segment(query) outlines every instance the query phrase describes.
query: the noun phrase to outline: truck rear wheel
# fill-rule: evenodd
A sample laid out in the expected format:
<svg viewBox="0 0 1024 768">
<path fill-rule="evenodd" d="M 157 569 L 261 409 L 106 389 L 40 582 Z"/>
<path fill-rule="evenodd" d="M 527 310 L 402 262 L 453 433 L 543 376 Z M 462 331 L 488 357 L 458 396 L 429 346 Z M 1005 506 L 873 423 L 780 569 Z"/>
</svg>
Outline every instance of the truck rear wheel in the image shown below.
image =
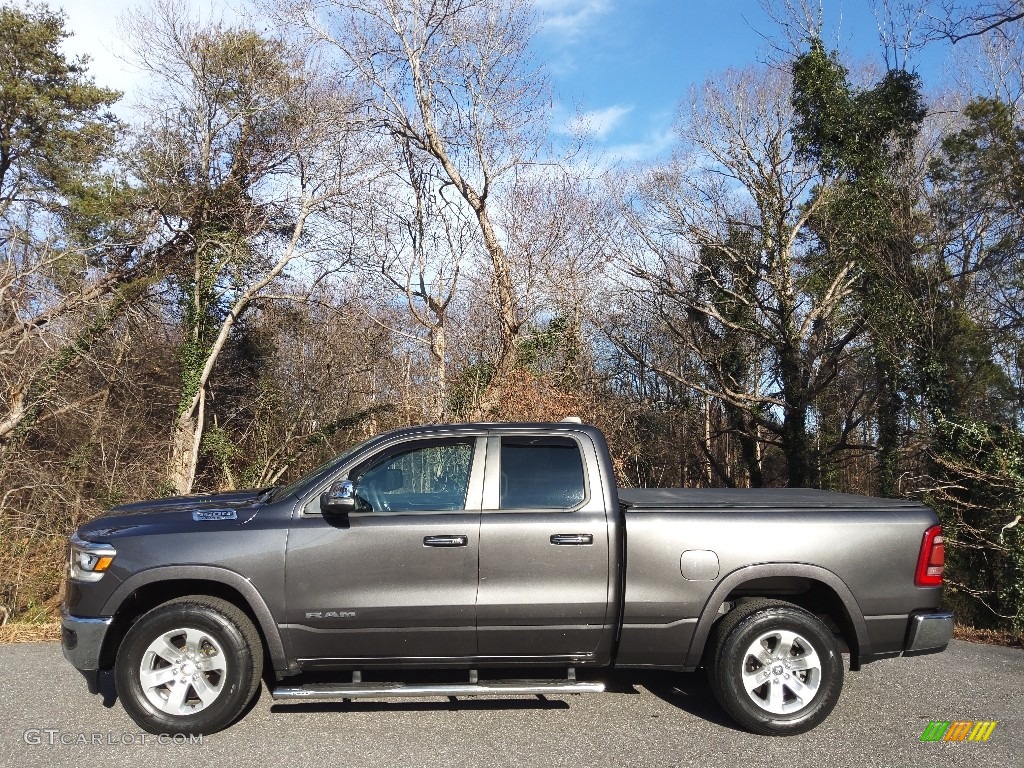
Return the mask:
<svg viewBox="0 0 1024 768">
<path fill-rule="evenodd" d="M 741 603 L 722 619 L 717 627 L 711 648 L 709 675 L 714 696 L 736 722 L 754 732 L 767 735 L 789 735 L 803 733 L 817 726 L 836 706 L 843 682 L 843 660 L 831 631 L 812 614 L 790 603 L 759 599 Z"/>
<path fill-rule="evenodd" d="M 260 684 L 263 659 L 262 645 L 257 631 L 245 613 L 227 601 L 205 596 L 190 596 L 165 603 L 144 614 L 128 631 L 119 650 L 115 664 L 115 681 L 118 695 L 125 710 L 137 725 L 152 733 L 208 734 L 228 726 L 243 713 Z"/>
</svg>

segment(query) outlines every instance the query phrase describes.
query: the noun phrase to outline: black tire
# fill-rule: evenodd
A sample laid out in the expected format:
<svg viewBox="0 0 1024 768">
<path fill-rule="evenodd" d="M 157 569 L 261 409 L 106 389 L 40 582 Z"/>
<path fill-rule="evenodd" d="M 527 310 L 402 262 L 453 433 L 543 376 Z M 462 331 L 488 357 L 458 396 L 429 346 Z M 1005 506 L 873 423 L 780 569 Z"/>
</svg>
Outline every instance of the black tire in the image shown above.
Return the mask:
<svg viewBox="0 0 1024 768">
<path fill-rule="evenodd" d="M 259 634 L 246 614 L 230 602 L 207 596 L 190 596 L 169 601 L 146 612 L 128 631 L 118 651 L 115 663 L 115 682 L 118 696 L 126 712 L 139 727 L 151 733 L 209 734 L 227 727 L 244 712 L 261 682 L 263 649 Z M 143 675 L 150 677 L 144 684 Z"/>
<path fill-rule="evenodd" d="M 844 674 L 843 660 L 831 631 L 816 617 L 798 606 L 780 601 L 757 599 L 740 603 L 716 625 L 709 654 L 708 673 L 713 693 L 720 704 L 737 723 L 753 732 L 766 735 L 793 735 L 806 732 L 820 724 L 834 709 L 841 691 Z"/>
</svg>

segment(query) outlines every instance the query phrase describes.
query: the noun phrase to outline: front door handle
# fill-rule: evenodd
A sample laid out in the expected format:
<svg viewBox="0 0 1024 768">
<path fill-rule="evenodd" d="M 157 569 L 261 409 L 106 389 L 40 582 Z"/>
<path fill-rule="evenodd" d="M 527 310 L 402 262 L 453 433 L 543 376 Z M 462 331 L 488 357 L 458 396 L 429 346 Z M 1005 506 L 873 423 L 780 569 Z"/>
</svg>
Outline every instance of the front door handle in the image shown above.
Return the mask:
<svg viewBox="0 0 1024 768">
<path fill-rule="evenodd" d="M 590 534 L 557 534 L 550 537 L 550 542 L 555 545 L 593 545 L 593 536 Z"/>
<path fill-rule="evenodd" d="M 424 537 L 423 542 L 424 546 L 431 547 L 460 547 L 467 546 L 468 542 L 468 536 L 464 535 L 438 535 L 436 536 L 428 536 Z"/>
</svg>

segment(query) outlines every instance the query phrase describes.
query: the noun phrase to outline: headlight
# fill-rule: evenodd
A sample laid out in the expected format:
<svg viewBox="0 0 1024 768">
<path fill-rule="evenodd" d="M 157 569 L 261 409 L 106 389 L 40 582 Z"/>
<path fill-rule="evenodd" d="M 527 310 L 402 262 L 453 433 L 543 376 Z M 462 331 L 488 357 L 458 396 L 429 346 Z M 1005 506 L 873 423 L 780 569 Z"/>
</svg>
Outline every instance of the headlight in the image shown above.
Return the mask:
<svg viewBox="0 0 1024 768">
<path fill-rule="evenodd" d="M 109 545 L 84 541 L 74 533 L 70 540 L 69 563 L 68 577 L 79 581 L 92 582 L 100 580 L 105 572 L 110 566 L 116 556 L 116 551 Z"/>
</svg>

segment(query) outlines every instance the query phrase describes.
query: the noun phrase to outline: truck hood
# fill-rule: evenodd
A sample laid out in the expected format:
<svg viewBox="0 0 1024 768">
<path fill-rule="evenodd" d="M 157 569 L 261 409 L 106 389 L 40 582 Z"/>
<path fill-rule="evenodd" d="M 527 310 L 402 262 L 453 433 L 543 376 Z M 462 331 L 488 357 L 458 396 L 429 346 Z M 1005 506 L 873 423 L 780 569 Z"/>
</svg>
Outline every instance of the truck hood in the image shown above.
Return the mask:
<svg viewBox="0 0 1024 768">
<path fill-rule="evenodd" d="M 263 505 L 257 501 L 260 490 L 245 490 L 225 493 L 199 494 L 140 501 L 113 507 L 100 516 L 81 525 L 78 530 L 79 536 L 88 540 L 102 538 L 144 528 L 151 531 L 155 528 L 178 529 L 195 525 L 235 526 L 252 518 Z"/>
</svg>

